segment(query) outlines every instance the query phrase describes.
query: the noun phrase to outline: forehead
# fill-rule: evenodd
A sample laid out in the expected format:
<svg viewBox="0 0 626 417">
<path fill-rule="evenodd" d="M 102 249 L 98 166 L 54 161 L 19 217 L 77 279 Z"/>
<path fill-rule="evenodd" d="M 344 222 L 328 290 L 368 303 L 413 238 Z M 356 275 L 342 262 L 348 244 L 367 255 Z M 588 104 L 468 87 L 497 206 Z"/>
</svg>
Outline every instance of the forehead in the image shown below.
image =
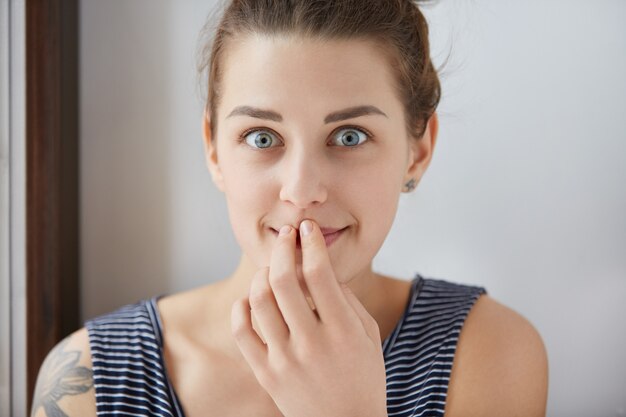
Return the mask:
<svg viewBox="0 0 626 417">
<path fill-rule="evenodd" d="M 260 35 L 251 35 L 230 44 L 223 63 L 221 87 L 222 99 L 218 118 L 223 119 L 230 110 L 239 105 L 249 105 L 272 108 L 288 114 L 289 110 L 306 109 L 310 112 L 327 113 L 330 107 L 370 104 L 381 108 L 388 114 L 401 109 L 400 104 L 395 97 L 392 73 L 388 59 L 373 42 L 364 40 L 337 40 L 327 41 L 298 37 L 271 37 Z"/>
</svg>

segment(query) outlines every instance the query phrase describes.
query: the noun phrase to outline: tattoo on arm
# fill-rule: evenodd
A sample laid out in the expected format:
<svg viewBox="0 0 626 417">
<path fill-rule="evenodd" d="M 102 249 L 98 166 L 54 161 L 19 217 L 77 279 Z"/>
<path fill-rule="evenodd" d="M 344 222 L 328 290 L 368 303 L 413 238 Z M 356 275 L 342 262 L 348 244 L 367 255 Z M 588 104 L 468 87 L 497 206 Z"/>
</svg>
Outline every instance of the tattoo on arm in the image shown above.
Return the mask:
<svg viewBox="0 0 626 417">
<path fill-rule="evenodd" d="M 66 339 L 54 348 L 52 352 L 43 363 L 39 378 L 36 384 L 31 415 L 34 416 L 40 407 L 43 407 L 46 416 L 51 417 L 68 417 L 58 405 L 59 400 L 65 396 L 82 394 L 90 390 L 93 385 L 93 375 L 92 370 L 84 366 L 77 366 L 81 353 L 80 351 L 64 351 L 69 339 Z"/>
</svg>

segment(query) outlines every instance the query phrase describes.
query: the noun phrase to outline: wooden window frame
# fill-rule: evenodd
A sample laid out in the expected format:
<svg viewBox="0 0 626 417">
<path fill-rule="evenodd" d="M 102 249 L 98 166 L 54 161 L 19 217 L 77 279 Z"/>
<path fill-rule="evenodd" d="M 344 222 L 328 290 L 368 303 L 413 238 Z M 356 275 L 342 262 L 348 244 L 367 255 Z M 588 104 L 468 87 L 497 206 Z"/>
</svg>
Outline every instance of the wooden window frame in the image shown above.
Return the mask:
<svg viewBox="0 0 626 417">
<path fill-rule="evenodd" d="M 78 0 L 27 0 L 25 4 L 26 53 L 26 330 L 27 340 L 26 369 L 27 409 L 31 408 L 32 398 L 38 372 L 46 355 L 55 344 L 80 326 L 79 281 L 79 205 L 78 196 L 79 180 L 78 103 Z"/>
</svg>

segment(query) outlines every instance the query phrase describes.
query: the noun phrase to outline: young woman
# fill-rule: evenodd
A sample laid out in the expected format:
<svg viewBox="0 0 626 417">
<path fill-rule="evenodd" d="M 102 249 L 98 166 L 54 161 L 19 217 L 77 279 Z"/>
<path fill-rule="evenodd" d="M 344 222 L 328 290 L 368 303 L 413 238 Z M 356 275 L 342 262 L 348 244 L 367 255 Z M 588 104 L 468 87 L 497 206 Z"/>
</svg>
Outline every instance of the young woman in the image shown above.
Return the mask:
<svg viewBox="0 0 626 417">
<path fill-rule="evenodd" d="M 372 271 L 372 260 L 391 228 L 401 193 L 414 190 L 432 159 L 438 131 L 437 108 L 441 87 L 429 56 L 427 23 L 415 3 L 408 0 L 282 0 L 278 1 L 234 0 L 228 6 L 211 43 L 206 48 L 209 92 L 203 123 L 206 159 L 213 181 L 226 197 L 232 228 L 242 250 L 240 264 L 230 277 L 191 291 L 142 301 L 95 319 L 59 344 L 49 355 L 41 369 L 34 400 L 32 415 L 278 416 L 295 417 L 342 416 L 544 416 L 547 385 L 547 359 L 540 336 L 524 318 L 489 297 L 482 288 L 416 276 L 395 278 Z"/>
</svg>

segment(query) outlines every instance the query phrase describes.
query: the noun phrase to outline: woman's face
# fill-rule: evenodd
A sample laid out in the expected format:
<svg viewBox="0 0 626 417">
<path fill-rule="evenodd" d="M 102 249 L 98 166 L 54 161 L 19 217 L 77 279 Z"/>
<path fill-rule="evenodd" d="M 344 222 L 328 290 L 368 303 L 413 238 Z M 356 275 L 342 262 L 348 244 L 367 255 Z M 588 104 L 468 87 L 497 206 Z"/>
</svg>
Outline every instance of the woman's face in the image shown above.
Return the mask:
<svg viewBox="0 0 626 417">
<path fill-rule="evenodd" d="M 218 120 L 216 137 L 211 139 L 205 124 L 207 160 L 216 185 L 225 193 L 231 225 L 244 254 L 259 268 L 268 265 L 278 229 L 287 223 L 298 229 L 300 221 L 307 218 L 316 221 L 322 228 L 345 229 L 327 249 L 339 282 L 346 282 L 371 267 L 371 261 L 383 243 L 394 219 L 403 183 L 411 178 L 419 180 L 429 161 L 432 148 L 427 142 L 407 139 L 402 105 L 393 92 L 393 80 L 386 58 L 367 41 L 337 41 L 325 42 L 299 38 L 251 36 L 231 45 L 222 65 L 222 100 L 216 113 Z"/>
</svg>

